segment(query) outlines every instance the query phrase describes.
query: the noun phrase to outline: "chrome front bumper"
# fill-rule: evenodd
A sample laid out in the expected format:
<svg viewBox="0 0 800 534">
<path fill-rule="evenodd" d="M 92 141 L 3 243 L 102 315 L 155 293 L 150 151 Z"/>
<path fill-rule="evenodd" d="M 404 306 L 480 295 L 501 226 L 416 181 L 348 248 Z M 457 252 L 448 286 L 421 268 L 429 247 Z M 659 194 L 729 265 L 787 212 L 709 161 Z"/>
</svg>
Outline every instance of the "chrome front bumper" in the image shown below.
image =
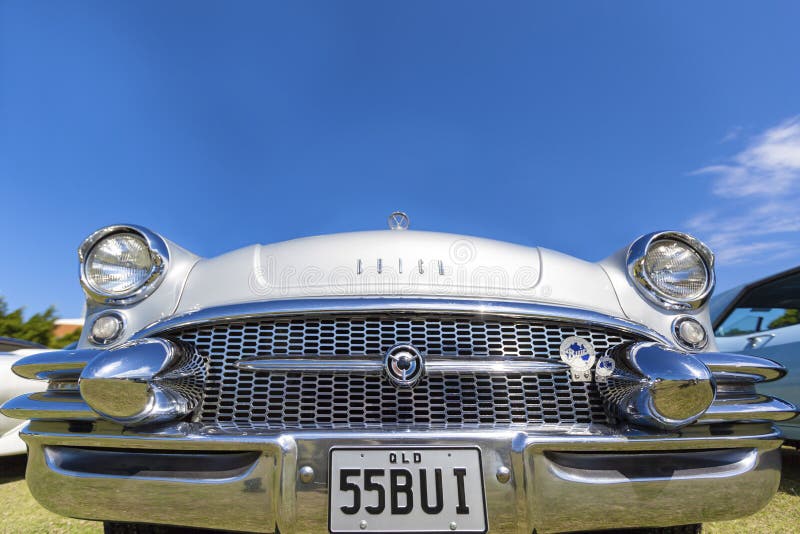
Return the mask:
<svg viewBox="0 0 800 534">
<path fill-rule="evenodd" d="M 266 435 L 228 435 L 187 425 L 154 435 L 118 431 L 115 427 L 97 425 L 90 434 L 69 423 L 33 421 L 22 434 L 29 447 L 27 481 L 36 500 L 55 513 L 87 519 L 168 524 L 256 532 L 311 533 L 327 531 L 328 452 L 333 446 L 436 446 L 449 447 L 469 445 L 480 447 L 490 532 L 526 534 L 646 526 L 664 526 L 730 519 L 751 514 L 765 505 L 777 490 L 780 477 L 780 435 L 770 424 L 742 424 L 713 427 L 693 426 L 673 434 L 618 433 L 604 427 L 542 428 L 514 431 L 295 432 Z M 497 473 L 505 466 L 512 473 L 508 481 Z"/>
</svg>

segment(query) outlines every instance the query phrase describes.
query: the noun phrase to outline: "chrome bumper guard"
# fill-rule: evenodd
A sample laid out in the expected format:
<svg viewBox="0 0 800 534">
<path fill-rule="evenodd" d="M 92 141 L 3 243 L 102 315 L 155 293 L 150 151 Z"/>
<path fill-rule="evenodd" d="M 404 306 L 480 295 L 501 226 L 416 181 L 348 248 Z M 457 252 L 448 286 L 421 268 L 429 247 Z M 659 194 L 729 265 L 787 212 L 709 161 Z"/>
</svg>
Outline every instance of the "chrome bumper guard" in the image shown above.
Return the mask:
<svg viewBox="0 0 800 534">
<path fill-rule="evenodd" d="M 456 447 L 466 445 L 480 447 L 490 532 L 523 534 L 644 526 L 660 526 L 729 519 L 754 513 L 766 504 L 777 489 L 780 477 L 780 435 L 769 425 L 734 425 L 716 433 L 698 424 L 671 435 L 622 434 L 607 428 L 540 428 L 524 431 L 360 432 L 302 432 L 271 435 L 229 435 L 188 425 L 152 435 L 96 426 L 92 433 L 76 433 L 69 423 L 33 421 L 22 435 L 29 446 L 28 483 L 36 499 L 50 511 L 69 516 L 99 520 L 157 523 L 258 532 L 305 533 L 327 531 L 328 452 L 334 446 Z"/>
</svg>

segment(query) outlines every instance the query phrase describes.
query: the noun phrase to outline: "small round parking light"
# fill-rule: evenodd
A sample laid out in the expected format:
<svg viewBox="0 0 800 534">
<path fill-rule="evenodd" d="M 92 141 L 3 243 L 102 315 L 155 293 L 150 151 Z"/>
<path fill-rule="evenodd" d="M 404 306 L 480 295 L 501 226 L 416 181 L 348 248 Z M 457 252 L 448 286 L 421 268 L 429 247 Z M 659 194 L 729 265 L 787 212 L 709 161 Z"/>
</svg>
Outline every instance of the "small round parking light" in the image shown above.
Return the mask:
<svg viewBox="0 0 800 534">
<path fill-rule="evenodd" d="M 682 347 L 693 350 L 701 349 L 705 347 L 708 341 L 708 336 L 705 328 L 698 320 L 692 317 L 684 316 L 676 319 L 673 324 L 673 332 L 676 340 Z"/>
<path fill-rule="evenodd" d="M 119 338 L 124 329 L 124 322 L 121 316 L 116 313 L 108 313 L 97 317 L 92 324 L 90 331 L 90 341 L 96 344 L 103 345 L 109 344 Z"/>
</svg>

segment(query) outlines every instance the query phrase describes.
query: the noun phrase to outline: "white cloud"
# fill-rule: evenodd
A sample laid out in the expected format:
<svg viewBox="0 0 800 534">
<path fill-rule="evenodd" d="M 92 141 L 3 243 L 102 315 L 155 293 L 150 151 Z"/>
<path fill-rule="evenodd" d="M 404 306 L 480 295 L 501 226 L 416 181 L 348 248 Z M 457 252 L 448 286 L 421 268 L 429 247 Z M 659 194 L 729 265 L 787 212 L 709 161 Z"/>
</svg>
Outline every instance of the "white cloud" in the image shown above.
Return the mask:
<svg viewBox="0 0 800 534">
<path fill-rule="evenodd" d="M 688 223 L 689 227 L 708 236 L 709 245 L 716 250 L 720 262 L 735 263 L 775 257 L 789 253 L 796 253 L 798 233 L 800 229 L 800 115 L 787 120 L 753 138 L 743 150 L 724 163 L 702 167 L 691 174 L 712 176 L 712 193 L 721 198 L 716 208 L 694 216 Z"/>
<path fill-rule="evenodd" d="M 743 127 L 739 126 L 735 126 L 729 130 L 721 140 L 720 142 L 723 143 L 727 142 L 732 141 L 739 138 L 743 131 Z"/>
<path fill-rule="evenodd" d="M 731 245 L 719 248 L 716 254 L 716 260 L 724 265 L 727 264 L 734 264 L 752 260 L 753 256 L 768 254 L 773 258 L 784 257 L 788 254 L 787 250 L 790 250 L 792 244 L 785 242 L 759 242 L 745 244 L 739 243 L 735 243 Z"/>
</svg>

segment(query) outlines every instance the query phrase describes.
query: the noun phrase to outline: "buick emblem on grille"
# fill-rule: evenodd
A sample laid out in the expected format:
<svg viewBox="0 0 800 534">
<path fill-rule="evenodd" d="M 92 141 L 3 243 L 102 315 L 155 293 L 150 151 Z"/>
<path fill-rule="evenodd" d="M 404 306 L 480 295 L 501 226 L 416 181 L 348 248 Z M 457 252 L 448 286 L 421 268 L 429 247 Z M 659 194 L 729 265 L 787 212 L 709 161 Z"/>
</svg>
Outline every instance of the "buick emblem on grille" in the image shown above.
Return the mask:
<svg viewBox="0 0 800 534">
<path fill-rule="evenodd" d="M 424 360 L 422 355 L 414 346 L 407 344 L 398 344 L 389 349 L 386 354 L 384 362 L 386 374 L 390 381 L 396 386 L 402 388 L 410 388 L 414 387 L 423 375 L 424 365 Z"/>
</svg>

